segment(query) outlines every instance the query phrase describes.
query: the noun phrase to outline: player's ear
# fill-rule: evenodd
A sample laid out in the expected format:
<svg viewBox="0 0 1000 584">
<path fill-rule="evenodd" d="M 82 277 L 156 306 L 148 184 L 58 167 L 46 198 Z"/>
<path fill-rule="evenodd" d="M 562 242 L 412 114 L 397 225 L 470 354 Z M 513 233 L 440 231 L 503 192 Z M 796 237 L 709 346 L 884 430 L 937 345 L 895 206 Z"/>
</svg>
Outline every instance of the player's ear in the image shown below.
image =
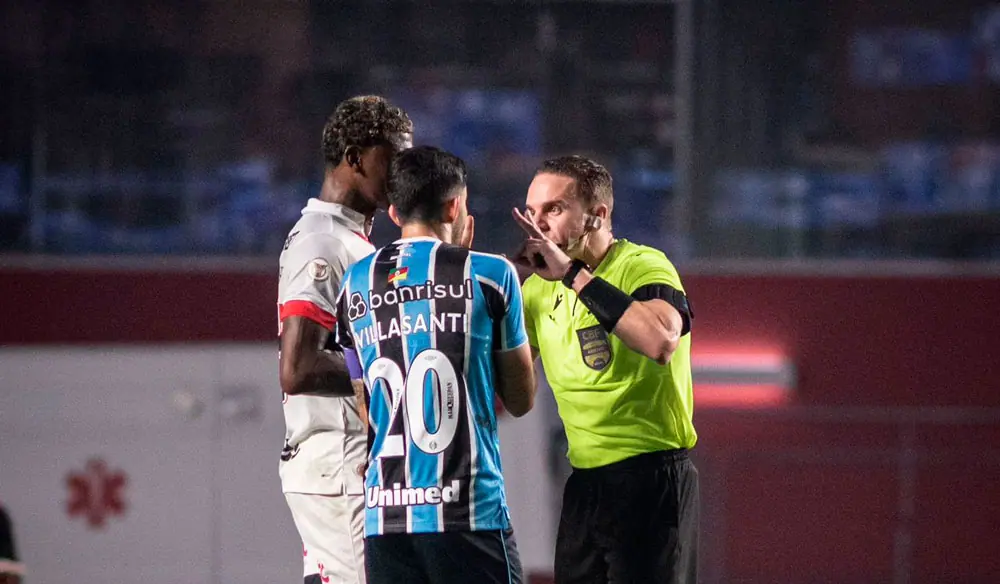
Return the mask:
<svg viewBox="0 0 1000 584">
<path fill-rule="evenodd" d="M 593 208 L 591 212 L 592 215 L 600 219 L 596 228 L 601 228 L 599 227 L 609 225 L 610 217 L 610 210 L 607 204 L 603 203 L 600 203 Z"/>
<path fill-rule="evenodd" d="M 399 227 L 402 227 L 402 221 L 395 206 L 396 205 L 390 205 L 387 212 L 389 216 L 393 223 Z"/>
<path fill-rule="evenodd" d="M 361 172 L 362 166 L 362 152 L 360 147 L 351 145 L 346 148 L 344 154 L 344 161 L 353 169 L 358 172 Z"/>
<path fill-rule="evenodd" d="M 455 222 L 459 216 L 459 212 L 462 204 L 462 197 L 456 196 L 445 202 L 442 211 L 442 223 L 446 224 L 450 224 Z"/>
</svg>

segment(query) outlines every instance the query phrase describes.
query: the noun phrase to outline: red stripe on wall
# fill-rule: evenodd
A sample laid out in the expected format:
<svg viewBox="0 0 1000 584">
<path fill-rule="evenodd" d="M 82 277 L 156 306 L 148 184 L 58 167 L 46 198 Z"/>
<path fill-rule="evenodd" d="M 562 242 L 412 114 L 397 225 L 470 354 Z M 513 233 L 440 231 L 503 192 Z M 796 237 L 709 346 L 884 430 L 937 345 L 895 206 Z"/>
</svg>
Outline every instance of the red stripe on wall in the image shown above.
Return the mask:
<svg viewBox="0 0 1000 584">
<path fill-rule="evenodd" d="M 1000 324 L 1000 277 L 835 276 L 795 275 L 697 275 L 684 278 L 686 290 L 699 308 L 692 333 L 695 359 L 700 347 L 744 347 L 748 353 L 779 348 L 795 367 L 797 380 L 793 403 L 810 405 L 956 405 L 970 407 L 1000 405 L 995 376 L 989 364 L 996 361 L 996 339 Z M 0 297 L 5 310 L 0 326 L 1 344 L 126 343 L 208 341 L 273 341 L 277 277 L 258 273 L 99 271 L 50 272 L 19 269 L 0 269 Z"/>
<path fill-rule="evenodd" d="M 274 338 L 277 277 L 255 274 L 223 273 L 153 273 L 138 271 L 49 272 L 25 270 L 2 270 L 0 274 L 0 296 L 4 310 L 0 327 L 0 344 L 126 343 L 207 341 L 252 341 Z"/>
</svg>

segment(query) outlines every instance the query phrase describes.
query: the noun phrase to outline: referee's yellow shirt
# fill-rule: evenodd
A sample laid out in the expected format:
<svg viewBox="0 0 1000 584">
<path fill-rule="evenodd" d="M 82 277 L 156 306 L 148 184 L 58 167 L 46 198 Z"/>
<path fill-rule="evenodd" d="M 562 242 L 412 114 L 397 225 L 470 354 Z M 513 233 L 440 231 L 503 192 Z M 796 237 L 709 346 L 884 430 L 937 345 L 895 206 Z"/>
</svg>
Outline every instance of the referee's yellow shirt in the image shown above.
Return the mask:
<svg viewBox="0 0 1000 584">
<path fill-rule="evenodd" d="M 646 452 L 693 447 L 698 438 L 692 422 L 693 402 L 690 357 L 691 333 L 683 335 L 669 363 L 663 366 L 629 348 L 615 336 L 607 334 L 594 317 L 579 301 L 575 292 L 559 282 L 550 282 L 534 275 L 525 281 L 522 288 L 527 332 L 531 346 L 538 349 L 548 382 L 553 391 L 568 439 L 570 464 L 577 468 L 592 468 L 606 465 Z M 683 293 L 679 276 L 671 262 L 659 250 L 618 239 L 593 274 L 629 294 L 647 285 L 663 283 Z"/>
</svg>

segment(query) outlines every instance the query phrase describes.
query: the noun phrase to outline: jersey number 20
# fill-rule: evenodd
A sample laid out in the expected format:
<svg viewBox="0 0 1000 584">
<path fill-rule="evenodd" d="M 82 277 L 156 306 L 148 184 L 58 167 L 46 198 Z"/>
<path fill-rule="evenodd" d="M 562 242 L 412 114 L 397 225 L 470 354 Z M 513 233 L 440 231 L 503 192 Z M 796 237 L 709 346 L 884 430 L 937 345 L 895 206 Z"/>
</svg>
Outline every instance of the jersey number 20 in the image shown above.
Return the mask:
<svg viewBox="0 0 1000 584">
<path fill-rule="evenodd" d="M 445 450 L 455 438 L 461 404 L 460 381 L 452 363 L 444 353 L 435 349 L 428 349 L 419 353 L 412 361 L 408 371 L 404 374 L 396 362 L 386 357 L 377 358 L 369 367 L 366 374 L 369 388 L 373 391 L 379 379 L 388 387 L 390 410 L 388 427 L 392 428 L 401 410 L 405 410 L 404 431 L 420 450 L 429 454 L 436 454 Z M 384 437 L 381 448 L 375 457 L 392 457 L 403 456 L 405 452 L 404 436 L 400 434 L 390 434 Z M 432 432 L 428 427 L 424 406 L 425 390 L 428 376 L 433 376 L 431 385 L 436 409 L 437 426 Z"/>
</svg>

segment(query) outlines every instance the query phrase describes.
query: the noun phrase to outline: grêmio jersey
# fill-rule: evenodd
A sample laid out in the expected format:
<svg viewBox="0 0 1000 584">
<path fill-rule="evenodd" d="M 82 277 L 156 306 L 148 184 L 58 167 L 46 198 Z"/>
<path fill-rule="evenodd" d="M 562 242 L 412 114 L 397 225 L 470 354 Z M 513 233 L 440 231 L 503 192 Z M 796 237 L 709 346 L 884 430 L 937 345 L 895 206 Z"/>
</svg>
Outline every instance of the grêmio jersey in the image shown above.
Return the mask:
<svg viewBox="0 0 1000 584">
<path fill-rule="evenodd" d="M 495 382 L 494 353 L 522 347 L 527 341 L 518 280 L 513 266 L 504 258 L 421 237 L 400 239 L 350 267 L 337 303 L 337 341 L 342 346 L 356 348 L 363 368 L 369 417 L 369 463 L 365 477 L 365 533 L 367 537 L 397 533 L 426 533 L 505 529 L 510 523 L 500 459 L 497 422 L 494 408 Z"/>
<path fill-rule="evenodd" d="M 692 447 L 698 438 L 692 422 L 693 404 L 690 357 L 691 337 L 689 330 L 692 315 L 676 269 L 661 251 L 618 239 L 593 274 L 641 301 L 659 297 L 677 308 L 684 320 L 684 332 L 669 364 L 661 365 L 626 346 L 617 336 L 607 333 L 573 291 L 558 281 L 550 282 L 532 274 L 523 285 L 526 327 L 531 346 L 538 350 L 547 380 L 552 389 L 567 436 L 570 464 L 577 468 L 592 468 L 606 465 L 646 452 Z"/>
<path fill-rule="evenodd" d="M 332 332 L 335 320 L 335 304 L 343 276 L 349 265 L 375 251 L 365 235 L 365 216 L 349 208 L 314 198 L 309 200 L 300 218 L 287 237 L 279 262 L 278 313 L 278 333 L 280 337 L 283 320 L 293 316 L 308 318 Z M 362 494 L 364 482 L 355 470 L 364 463 L 366 444 L 364 429 L 354 397 L 302 394 L 290 396 L 282 393 L 286 433 L 279 466 L 283 492 L 324 495 Z"/>
</svg>

